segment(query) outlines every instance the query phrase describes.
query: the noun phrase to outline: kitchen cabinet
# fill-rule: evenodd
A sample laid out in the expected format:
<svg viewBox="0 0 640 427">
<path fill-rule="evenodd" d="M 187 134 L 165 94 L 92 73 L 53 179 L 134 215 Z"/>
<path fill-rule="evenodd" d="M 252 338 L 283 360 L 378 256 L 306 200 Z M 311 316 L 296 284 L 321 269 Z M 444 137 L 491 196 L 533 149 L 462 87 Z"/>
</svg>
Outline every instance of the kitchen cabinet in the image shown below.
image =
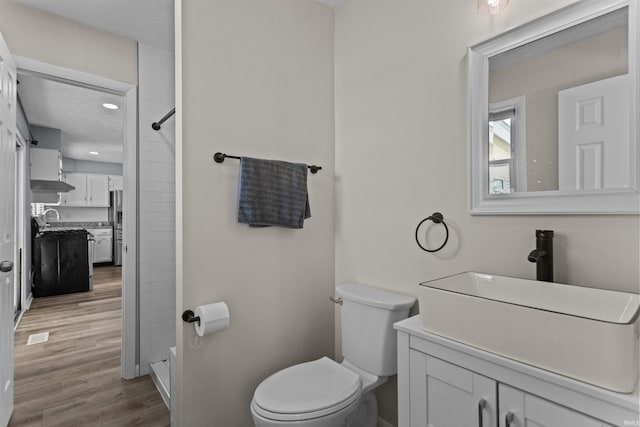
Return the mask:
<svg viewBox="0 0 640 427">
<path fill-rule="evenodd" d="M 31 178 L 33 180 L 56 181 L 60 181 L 61 169 L 61 155 L 60 151 L 53 149 L 45 149 L 32 147 L 30 150 Z"/>
<path fill-rule="evenodd" d="M 72 186 L 76 188 L 75 189 L 61 195 L 60 206 L 87 206 L 87 181 L 86 174 L 67 173 L 63 175 L 63 181 Z"/>
<path fill-rule="evenodd" d="M 89 207 L 109 207 L 108 175 L 77 173 L 64 173 L 63 180 L 67 183 L 75 187 L 75 189 L 63 194 L 62 193 L 60 205 L 63 206 Z"/>
<path fill-rule="evenodd" d="M 97 207 L 109 207 L 109 200 L 108 179 L 108 175 L 101 175 L 87 174 L 87 181 L 89 202 L 88 206 Z"/>
<path fill-rule="evenodd" d="M 638 388 L 631 394 L 617 393 L 522 363 L 424 331 L 418 315 L 395 324 L 398 334 L 398 383 L 399 427 L 566 427 L 570 426 L 591 427 L 603 427 L 640 425 L 640 405 Z"/>
<path fill-rule="evenodd" d="M 111 228 L 100 228 L 96 229 L 88 229 L 86 230 L 94 236 L 94 248 L 93 253 L 94 255 L 92 263 L 112 262 L 113 258 L 113 232 Z"/>
<path fill-rule="evenodd" d="M 111 175 L 108 176 L 109 182 L 109 191 L 122 191 L 124 187 L 123 178 L 123 176 Z"/>
<path fill-rule="evenodd" d="M 87 235 L 84 230 L 75 230 L 73 231 L 48 231 L 37 235 L 34 239 L 33 259 L 34 263 L 34 275 L 32 287 L 33 297 L 40 297 L 86 291 L 90 290 Z"/>
</svg>

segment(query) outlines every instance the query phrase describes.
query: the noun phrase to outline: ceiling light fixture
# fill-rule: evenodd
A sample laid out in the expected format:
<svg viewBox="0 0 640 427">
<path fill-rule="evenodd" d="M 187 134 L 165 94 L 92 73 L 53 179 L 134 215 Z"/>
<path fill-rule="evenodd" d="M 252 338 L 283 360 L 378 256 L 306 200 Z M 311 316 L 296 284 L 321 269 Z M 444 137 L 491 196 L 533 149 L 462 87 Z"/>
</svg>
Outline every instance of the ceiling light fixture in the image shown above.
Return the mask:
<svg viewBox="0 0 640 427">
<path fill-rule="evenodd" d="M 102 103 L 103 107 L 112 110 L 116 110 L 120 108 L 116 105 L 111 103 Z"/>
<path fill-rule="evenodd" d="M 477 0 L 477 6 L 479 14 L 488 15 L 494 15 L 506 8 L 509 4 L 511 0 Z"/>
<path fill-rule="evenodd" d="M 89 154 L 94 155 L 99 155 L 99 152 L 95 151 L 90 151 Z"/>
</svg>

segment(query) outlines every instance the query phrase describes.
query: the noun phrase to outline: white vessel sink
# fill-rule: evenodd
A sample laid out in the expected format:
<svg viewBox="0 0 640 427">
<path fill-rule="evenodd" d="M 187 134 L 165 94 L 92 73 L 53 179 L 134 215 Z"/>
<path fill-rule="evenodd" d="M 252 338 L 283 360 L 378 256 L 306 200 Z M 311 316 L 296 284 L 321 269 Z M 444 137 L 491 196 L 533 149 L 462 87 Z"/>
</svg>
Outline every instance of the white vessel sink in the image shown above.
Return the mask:
<svg viewBox="0 0 640 427">
<path fill-rule="evenodd" d="M 617 392 L 629 393 L 634 390 L 638 376 L 638 318 L 640 303 L 640 295 L 627 293 L 470 272 L 468 272 L 420 284 L 420 312 L 423 329 L 485 350 Z"/>
</svg>

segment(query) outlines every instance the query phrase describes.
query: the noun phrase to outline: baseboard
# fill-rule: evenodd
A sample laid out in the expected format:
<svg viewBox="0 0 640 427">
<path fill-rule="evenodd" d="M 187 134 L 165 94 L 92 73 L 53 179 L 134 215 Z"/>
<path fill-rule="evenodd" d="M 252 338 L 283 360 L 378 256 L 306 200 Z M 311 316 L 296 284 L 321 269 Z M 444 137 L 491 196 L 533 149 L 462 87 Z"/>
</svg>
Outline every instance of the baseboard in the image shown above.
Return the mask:
<svg viewBox="0 0 640 427">
<path fill-rule="evenodd" d="M 150 372 L 150 365 L 148 364 L 144 365 L 139 366 L 139 376 L 141 376 L 148 375 Z"/>
<path fill-rule="evenodd" d="M 378 422 L 377 427 L 395 427 L 394 425 L 383 419 L 379 417 L 378 418 Z"/>
<path fill-rule="evenodd" d="M 15 334 L 24 314 L 24 311 L 21 310 L 14 324 L 14 334 Z"/>
<path fill-rule="evenodd" d="M 26 303 L 24 309 L 25 311 L 30 309 L 31 305 L 33 301 L 33 294 L 30 292 L 27 298 Z"/>
<path fill-rule="evenodd" d="M 14 324 L 14 333 L 15 333 L 25 312 L 30 309 L 31 305 L 33 301 L 33 296 L 30 292 L 25 302 L 25 307 L 22 308 Z"/>
</svg>

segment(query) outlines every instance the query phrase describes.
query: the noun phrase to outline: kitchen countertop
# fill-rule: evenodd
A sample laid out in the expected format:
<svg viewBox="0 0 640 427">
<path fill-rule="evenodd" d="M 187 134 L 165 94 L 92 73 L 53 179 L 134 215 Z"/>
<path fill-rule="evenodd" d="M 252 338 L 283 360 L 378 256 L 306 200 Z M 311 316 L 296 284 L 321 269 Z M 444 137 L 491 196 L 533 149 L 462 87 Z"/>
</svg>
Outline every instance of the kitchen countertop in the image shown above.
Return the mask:
<svg viewBox="0 0 640 427">
<path fill-rule="evenodd" d="M 87 228 L 91 229 L 108 228 L 113 228 L 113 224 L 109 221 L 99 222 L 50 222 L 48 228 Z"/>
</svg>

